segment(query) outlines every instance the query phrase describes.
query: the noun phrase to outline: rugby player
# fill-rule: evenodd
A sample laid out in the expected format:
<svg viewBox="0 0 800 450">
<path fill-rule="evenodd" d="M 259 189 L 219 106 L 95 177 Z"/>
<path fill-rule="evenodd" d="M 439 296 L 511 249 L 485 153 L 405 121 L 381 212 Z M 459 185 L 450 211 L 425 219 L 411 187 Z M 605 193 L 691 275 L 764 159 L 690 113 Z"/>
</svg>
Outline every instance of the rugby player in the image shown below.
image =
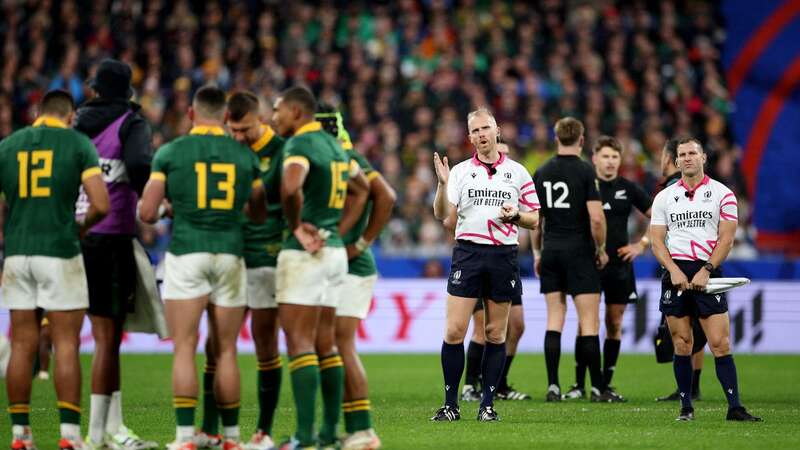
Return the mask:
<svg viewBox="0 0 800 450">
<path fill-rule="evenodd" d="M 545 296 L 547 307 L 547 327 L 544 344 L 548 381 L 547 401 L 561 401 L 561 393 L 558 378 L 558 369 L 561 347 L 561 335 L 566 313 L 566 294 L 573 296 L 579 322 L 578 353 L 580 359 L 589 369 L 592 386 L 591 401 L 605 401 L 599 339 L 599 306 L 601 285 L 598 270 L 603 268 L 609 260 L 606 251 L 606 223 L 595 174 L 590 164 L 580 159 L 584 138 L 584 128 L 581 122 L 571 117 L 564 117 L 556 123 L 557 154 L 537 171 L 533 177 L 537 192 L 543 194 L 542 215 L 542 231 L 536 230 L 532 240 L 535 257 L 535 271 L 541 280 L 541 291 Z"/>
<path fill-rule="evenodd" d="M 69 128 L 74 114 L 73 98 L 64 91 L 51 91 L 44 96 L 40 105 L 40 115 L 33 125 L 15 132 L 0 143 L 0 185 L 8 206 L 8 214 L 5 223 L 5 258 L 0 306 L 10 310 L 11 328 L 11 352 L 6 384 L 11 426 L 11 448 L 15 450 L 35 449 L 29 422 L 32 366 L 38 352 L 40 320 L 36 311 L 37 306 L 48 312 L 55 357 L 55 384 L 60 420 L 60 450 L 82 450 L 86 448 L 81 438 L 80 427 L 81 369 L 79 361 L 80 332 L 86 308 L 89 304 L 86 274 L 78 238 L 104 217 L 109 212 L 109 200 L 94 146 L 86 136 Z M 88 208 L 80 223 L 75 220 L 75 204 L 81 186 L 88 200 Z"/>
<path fill-rule="evenodd" d="M 434 154 L 434 164 L 438 180 L 436 195 L 434 202 L 434 217 L 456 223 L 456 239 L 448 285 L 446 329 L 441 354 L 445 391 L 445 403 L 430 420 L 437 421 L 452 421 L 461 419 L 458 404 L 458 387 L 464 367 L 464 339 L 469 321 L 478 298 L 484 299 L 488 319 L 485 324 L 486 343 L 482 363 L 483 385 L 482 397 L 477 417 L 479 421 L 499 421 L 493 402 L 494 396 L 506 359 L 506 335 L 511 299 L 522 294 L 517 257 L 518 227 L 531 229 L 538 225 L 538 199 L 529 173 L 520 165 L 497 150 L 498 128 L 495 119 L 489 110 L 482 108 L 470 113 L 467 118 L 468 136 L 476 151 L 471 158 L 454 166 L 451 173 L 447 159 Z"/>
<path fill-rule="evenodd" d="M 370 414 L 371 404 L 368 398 L 368 386 L 366 374 L 355 346 L 357 328 L 366 317 L 372 304 L 373 291 L 377 278 L 377 267 L 370 247 L 390 218 L 396 198 L 395 192 L 378 171 L 373 168 L 363 155 L 354 150 L 348 131 L 344 128 L 342 114 L 329 105 L 320 105 L 319 112 L 315 117 L 330 134 L 336 136 L 348 156 L 357 162 L 369 181 L 368 199 L 365 204 L 353 198 L 352 190 L 348 188 L 348 194 L 339 228 L 348 254 L 348 272 L 340 288 L 339 301 L 336 312 L 336 344 L 343 360 L 345 371 L 344 413 L 346 437 L 340 446 L 344 450 L 373 450 L 381 447 L 381 442 L 373 428 Z M 346 229 L 352 222 L 351 217 L 356 217 L 356 222 L 350 229 Z"/>
<path fill-rule="evenodd" d="M 292 87 L 282 93 L 275 103 L 273 122 L 278 133 L 289 138 L 284 147 L 283 175 L 281 181 L 281 202 L 289 231 L 278 256 L 276 274 L 276 291 L 279 319 L 286 336 L 290 373 L 296 409 L 297 429 L 292 438 L 282 444 L 280 449 L 315 448 L 318 442 L 322 448 L 332 447 L 337 442 L 336 429 L 341 411 L 344 382 L 343 364 L 335 344 L 335 309 L 338 302 L 337 293 L 347 271 L 347 254 L 338 228 L 347 193 L 349 177 L 354 174 L 348 158 L 335 138 L 323 130 L 321 124 L 313 119 L 318 105 L 312 93 L 303 87 Z M 318 438 L 313 435 L 316 395 L 320 386 L 323 396 L 323 419 Z"/>
<path fill-rule="evenodd" d="M 139 450 L 159 447 L 156 442 L 144 441 L 123 425 L 120 383 L 120 346 L 127 312 L 132 312 L 136 280 L 136 268 L 132 242 L 136 235 L 136 205 L 149 176 L 152 156 L 150 127 L 140 112 L 140 106 L 129 100 L 133 93 L 130 83 L 132 72 L 128 64 L 107 58 L 100 63 L 96 77 L 88 84 L 96 94 L 95 98 L 83 104 L 76 112 L 75 129 L 87 135 L 96 146 L 103 175 L 110 197 L 111 209 L 107 217 L 91 229 L 81 242 L 89 289 L 89 314 L 95 346 L 92 362 L 91 407 L 87 443 L 98 447 L 105 445 L 118 450 Z M 78 202 L 79 215 L 84 202 L 82 198 Z"/>
<path fill-rule="evenodd" d="M 227 102 L 227 125 L 233 138 L 252 149 L 260 161 L 261 177 L 265 187 L 267 203 L 267 217 L 264 223 L 258 224 L 244 216 L 244 258 L 247 271 L 247 305 L 251 315 L 251 335 L 254 342 L 257 360 L 257 393 L 259 409 L 256 431 L 244 447 L 250 450 L 265 450 L 273 448 L 272 427 L 280 390 L 282 366 L 278 346 L 277 304 L 275 300 L 275 266 L 284 228 L 280 202 L 280 178 L 284 140 L 265 122 L 258 96 L 246 90 L 232 93 Z M 213 389 L 216 367 L 213 351 L 213 339 L 208 338 L 206 342 L 206 362 L 203 378 L 203 418 L 200 431 L 195 438 L 199 448 L 213 448 L 221 444 L 221 437 L 218 433 L 219 418 Z"/>
<path fill-rule="evenodd" d="M 606 305 L 605 316 L 606 334 L 603 346 L 602 368 L 603 372 L 603 385 L 607 400 L 611 402 L 622 402 L 626 400 L 610 387 L 620 350 L 622 331 L 622 323 L 626 306 L 630 303 L 635 303 L 638 298 L 632 261 L 647 249 L 650 240 L 645 236 L 634 243 L 629 243 L 628 228 L 628 219 L 634 207 L 649 218 L 651 202 L 649 196 L 638 186 L 629 180 L 619 175 L 623 149 L 621 143 L 611 136 L 600 136 L 593 149 L 593 162 L 599 185 L 600 195 L 607 224 L 607 251 L 610 261 L 600 273 L 601 285 Z M 564 395 L 565 399 L 582 398 L 586 395 L 584 387 L 586 368 L 580 355 L 581 347 L 576 337 L 575 351 L 576 365 L 576 384 Z"/>
<path fill-rule="evenodd" d="M 700 387 L 700 379 L 702 371 L 704 365 L 705 347 L 707 340 L 697 317 L 692 317 L 693 342 L 692 355 L 693 376 L 692 379 L 692 400 L 701 400 Z M 665 178 L 660 187 L 663 189 L 677 182 L 681 179 L 681 174 L 676 165 L 678 139 L 673 138 L 666 141 L 662 151 L 660 163 L 662 174 Z M 656 401 L 680 401 L 680 391 L 676 388 L 673 392 L 665 396 L 656 398 Z M 666 328 L 666 316 L 662 314 L 662 325 Z M 672 347 L 672 343 L 668 342 L 669 346 Z"/>
<path fill-rule="evenodd" d="M 736 369 L 730 349 L 730 324 L 726 296 L 722 294 L 705 294 L 704 289 L 710 277 L 721 277 L 720 267 L 733 245 L 738 217 L 737 197 L 727 187 L 704 174 L 707 156 L 700 142 L 692 137 L 678 141 L 676 165 L 681 173 L 681 180 L 659 192 L 654 201 L 650 229 L 654 255 L 666 270 L 662 278 L 661 312 L 666 315 L 674 346 L 674 372 L 681 400 L 681 409 L 677 420 L 688 421 L 695 419 L 691 399 L 692 377 L 691 355 L 693 342 L 691 317 L 698 317 L 715 359 L 716 373 L 728 402 L 727 421 L 761 421 L 759 417 L 751 416 L 740 403 Z"/>
<path fill-rule="evenodd" d="M 246 303 L 246 273 L 243 255 L 241 212 L 247 202 L 249 216 L 256 222 L 263 221 L 266 214 L 263 183 L 260 177 L 259 162 L 253 152 L 226 135 L 223 128 L 226 114 L 225 93 L 216 87 L 204 86 L 196 92 L 188 113 L 193 126 L 189 134 L 164 145 L 157 152 L 153 161 L 153 170 L 144 192 L 139 215 L 144 222 L 153 223 L 159 219 L 158 209 L 165 197 L 169 198 L 173 211 L 173 235 L 166 255 L 164 288 L 167 322 L 174 345 L 173 386 L 177 426 L 175 441 L 167 446 L 171 450 L 194 450 L 194 420 L 198 387 L 195 359 L 198 326 L 203 313 L 207 308 L 217 368 L 214 387 L 216 400 L 223 426 L 223 450 L 241 449 L 238 422 L 240 393 L 238 364 L 236 358 L 236 340 L 244 318 Z"/>
</svg>

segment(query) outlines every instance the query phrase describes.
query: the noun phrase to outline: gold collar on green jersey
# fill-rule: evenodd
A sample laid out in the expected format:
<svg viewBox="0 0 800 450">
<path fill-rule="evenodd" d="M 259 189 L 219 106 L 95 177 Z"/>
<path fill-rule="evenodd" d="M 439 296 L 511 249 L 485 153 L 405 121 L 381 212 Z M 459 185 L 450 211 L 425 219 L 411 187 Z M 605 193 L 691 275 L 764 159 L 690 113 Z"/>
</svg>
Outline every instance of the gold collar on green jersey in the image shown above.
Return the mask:
<svg viewBox="0 0 800 450">
<path fill-rule="evenodd" d="M 295 131 L 294 136 L 299 136 L 299 135 L 311 132 L 319 131 L 323 128 L 321 122 L 317 121 L 312 121 L 302 126 Z"/>
<path fill-rule="evenodd" d="M 221 136 L 226 134 L 223 128 L 218 126 L 194 126 L 189 132 L 190 135 L 208 135 Z"/>
<path fill-rule="evenodd" d="M 261 126 L 263 133 L 261 137 L 257 141 L 250 146 L 253 151 L 259 151 L 264 147 L 271 141 L 275 134 L 273 129 L 268 125 L 265 124 Z"/>
<path fill-rule="evenodd" d="M 48 127 L 59 128 L 68 128 L 67 124 L 63 121 L 57 118 L 50 116 L 40 116 L 33 124 L 34 127 L 44 126 Z"/>
</svg>

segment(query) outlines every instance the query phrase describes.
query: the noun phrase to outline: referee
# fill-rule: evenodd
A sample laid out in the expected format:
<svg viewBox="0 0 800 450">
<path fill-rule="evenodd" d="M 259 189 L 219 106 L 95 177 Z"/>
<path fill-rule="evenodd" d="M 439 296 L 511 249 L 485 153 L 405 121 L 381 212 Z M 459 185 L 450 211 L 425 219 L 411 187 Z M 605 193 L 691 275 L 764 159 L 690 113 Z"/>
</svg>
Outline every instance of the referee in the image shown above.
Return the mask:
<svg viewBox="0 0 800 450">
<path fill-rule="evenodd" d="M 748 413 L 740 403 L 736 368 L 730 350 L 730 322 L 725 294 L 706 294 L 704 290 L 711 276 L 721 277 L 720 266 L 732 247 L 737 224 L 738 209 L 735 195 L 727 187 L 703 174 L 707 156 L 699 140 L 688 138 L 678 142 L 676 165 L 681 173 L 681 180 L 663 190 L 656 196 L 653 204 L 650 231 L 654 255 L 666 270 L 662 279 L 661 312 L 666 315 L 674 346 L 674 372 L 681 400 L 680 421 L 689 421 L 695 419 L 691 396 L 692 380 L 691 354 L 693 343 L 691 317 L 698 317 L 715 359 L 716 373 L 728 402 L 727 421 L 761 421 Z"/>
<path fill-rule="evenodd" d="M 531 229 L 538 225 L 538 200 L 530 175 L 523 166 L 511 160 L 497 149 L 498 128 L 495 119 L 489 110 L 482 108 L 470 113 L 467 118 L 468 136 L 476 151 L 471 159 L 459 163 L 450 171 L 446 157 L 442 160 L 434 153 L 434 163 L 438 179 L 438 184 L 434 205 L 434 214 L 437 219 L 456 223 L 455 233 L 457 241 L 453 254 L 448 286 L 446 329 L 441 354 L 445 388 L 445 403 L 430 420 L 437 421 L 452 421 L 461 419 L 458 404 L 458 387 L 464 368 L 464 340 L 468 324 L 478 298 L 485 299 L 485 330 L 486 342 L 482 360 L 483 392 L 477 419 L 481 421 L 499 421 L 493 406 L 493 398 L 505 363 L 506 351 L 505 340 L 511 300 L 522 293 L 517 257 L 518 227 Z"/>
<path fill-rule="evenodd" d="M 578 353 L 579 362 L 589 368 L 592 386 L 591 401 L 609 401 L 605 395 L 600 361 L 599 326 L 599 306 L 601 285 L 598 268 L 602 269 L 609 261 L 605 251 L 606 239 L 606 222 L 594 169 L 579 157 L 584 141 L 584 128 L 581 122 L 571 117 L 564 117 L 555 124 L 555 131 L 558 147 L 557 154 L 534 174 L 535 189 L 544 195 L 542 209 L 543 232 L 535 230 L 532 240 L 535 256 L 535 269 L 541 280 L 541 289 L 547 304 L 547 324 L 544 345 L 548 379 L 547 401 L 561 401 L 561 395 L 558 376 L 562 331 L 566 314 L 566 293 L 573 297 L 579 321 Z"/>
</svg>

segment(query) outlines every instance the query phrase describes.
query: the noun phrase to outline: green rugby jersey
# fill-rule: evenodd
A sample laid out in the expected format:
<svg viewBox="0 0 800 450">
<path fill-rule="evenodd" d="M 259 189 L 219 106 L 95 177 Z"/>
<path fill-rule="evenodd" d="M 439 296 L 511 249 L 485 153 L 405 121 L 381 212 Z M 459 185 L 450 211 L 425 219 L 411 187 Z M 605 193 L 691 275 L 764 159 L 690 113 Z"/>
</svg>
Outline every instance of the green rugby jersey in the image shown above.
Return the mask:
<svg viewBox="0 0 800 450">
<path fill-rule="evenodd" d="M 359 276 L 369 276 L 377 273 L 376 263 L 371 249 L 367 248 L 364 252 L 349 261 L 349 268 L 348 273 Z M 354 244 L 362 235 L 367 226 L 369 217 L 373 206 L 372 200 L 368 200 L 363 212 L 358 221 L 342 238 L 345 245 Z M 370 182 L 378 174 L 364 156 L 353 150 L 352 148 L 346 151 L 346 154 L 357 163 Z"/>
<path fill-rule="evenodd" d="M 49 117 L 41 117 L 32 126 L 21 129 L 0 142 L 0 184 L 9 208 L 4 227 L 6 256 L 31 255 L 70 258 L 80 254 L 79 228 L 75 220 L 75 205 L 82 181 L 89 177 L 102 174 L 98 164 L 97 152 L 91 141 L 83 134 L 68 128 L 62 121 Z"/>
<path fill-rule="evenodd" d="M 303 187 L 304 200 L 301 213 L 301 221 L 313 224 L 318 228 L 331 231 L 326 246 L 343 247 L 343 242 L 338 230 L 346 195 L 347 185 L 350 173 L 349 159 L 333 136 L 322 130 L 320 122 L 314 121 L 299 128 L 291 138 L 287 140 L 284 149 L 284 167 L 293 163 L 299 163 L 306 167 L 308 171 Z M 293 234 L 288 233 L 283 248 L 290 249 L 303 249 Z"/>
<path fill-rule="evenodd" d="M 263 125 L 264 132 L 261 138 L 250 147 L 260 161 L 261 177 L 265 186 L 267 201 L 267 218 L 263 224 L 252 223 L 245 215 L 243 228 L 244 232 L 244 251 L 245 263 L 248 268 L 261 267 L 276 267 L 277 256 L 281 248 L 283 239 L 283 232 L 286 227 L 282 212 L 280 193 L 280 188 L 283 158 L 283 148 L 285 139 L 275 134 L 273 130 L 267 125 Z"/>
<path fill-rule="evenodd" d="M 242 210 L 250 195 L 252 187 L 261 184 L 259 162 L 252 151 L 224 134 L 224 130 L 219 127 L 195 126 L 190 133 L 162 146 L 154 156 L 151 179 L 166 180 L 166 194 L 172 203 L 173 213 L 172 237 L 167 251 L 176 255 L 204 252 L 243 255 L 243 237 L 241 220 Z"/>
</svg>

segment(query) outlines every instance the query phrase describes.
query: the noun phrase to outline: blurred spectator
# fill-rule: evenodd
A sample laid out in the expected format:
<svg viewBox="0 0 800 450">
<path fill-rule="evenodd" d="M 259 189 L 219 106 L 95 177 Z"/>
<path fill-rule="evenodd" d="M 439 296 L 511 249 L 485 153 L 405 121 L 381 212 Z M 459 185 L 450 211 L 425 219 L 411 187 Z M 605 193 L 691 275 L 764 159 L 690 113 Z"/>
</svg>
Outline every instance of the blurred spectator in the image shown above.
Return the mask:
<svg viewBox="0 0 800 450">
<path fill-rule="evenodd" d="M 215 83 L 226 89 L 251 89 L 270 103 L 278 92 L 294 82 L 308 85 L 322 99 L 341 108 L 357 150 L 365 154 L 395 188 L 399 196 L 395 214 L 381 242 L 388 253 L 429 255 L 447 252 L 449 238 L 429 213 L 436 181 L 431 171 L 431 152 L 447 153 L 452 165 L 471 156 L 465 128 L 466 113 L 482 105 L 495 110 L 503 139 L 520 162 L 533 172 L 553 154 L 552 126 L 559 117 L 573 114 L 586 124 L 586 152 L 601 133 L 615 135 L 626 147 L 622 173 L 652 191 L 661 176 L 658 168 L 661 148 L 665 138 L 690 132 L 705 143 L 712 155 L 708 172 L 733 188 L 747 212 L 748 208 L 737 164 L 741 154 L 733 142 L 727 118 L 731 105 L 719 59 L 725 34 L 717 1 L 676 2 L 543 0 L 535 3 L 523 0 L 354 2 L 333 1 L 263 2 L 99 0 L 90 4 L 68 0 L 57 2 L 2 2 L 3 73 L 0 77 L 0 137 L 32 121 L 32 108 L 47 88 L 68 88 L 79 102 L 83 101 L 86 81 L 103 57 L 117 57 L 133 66 L 133 81 L 143 113 L 153 125 L 154 148 L 190 129 L 186 111 L 193 91 L 205 83 Z M 747 215 L 740 218 L 742 242 L 751 242 L 752 232 Z"/>
</svg>

